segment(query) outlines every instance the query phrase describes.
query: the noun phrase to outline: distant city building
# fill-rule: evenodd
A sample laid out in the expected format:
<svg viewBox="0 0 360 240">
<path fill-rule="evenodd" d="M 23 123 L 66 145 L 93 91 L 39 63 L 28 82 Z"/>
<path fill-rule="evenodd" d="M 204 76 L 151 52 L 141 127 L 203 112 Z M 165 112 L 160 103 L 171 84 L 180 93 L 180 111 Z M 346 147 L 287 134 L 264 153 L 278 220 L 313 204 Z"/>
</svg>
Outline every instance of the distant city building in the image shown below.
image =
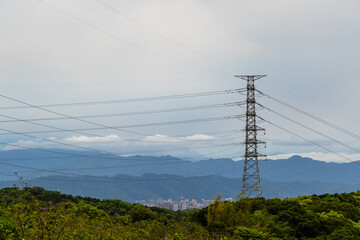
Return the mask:
<svg viewBox="0 0 360 240">
<path fill-rule="evenodd" d="M 190 199 L 183 199 L 182 195 L 181 198 L 179 202 L 172 200 L 173 199 L 164 200 L 161 198 L 157 199 L 156 201 L 152 200 L 148 201 L 144 200 L 138 200 L 133 203 L 140 204 L 150 207 L 157 207 L 175 211 L 193 209 L 201 209 L 206 207 L 210 205 L 214 201 L 210 199 L 202 199 L 200 204 L 196 199 L 188 200 Z M 233 199 L 231 198 L 226 198 L 225 201 L 233 201 Z"/>
<path fill-rule="evenodd" d="M 171 206 L 173 207 L 169 210 L 178 211 L 179 209 L 179 203 L 177 202 L 173 202 Z"/>
</svg>

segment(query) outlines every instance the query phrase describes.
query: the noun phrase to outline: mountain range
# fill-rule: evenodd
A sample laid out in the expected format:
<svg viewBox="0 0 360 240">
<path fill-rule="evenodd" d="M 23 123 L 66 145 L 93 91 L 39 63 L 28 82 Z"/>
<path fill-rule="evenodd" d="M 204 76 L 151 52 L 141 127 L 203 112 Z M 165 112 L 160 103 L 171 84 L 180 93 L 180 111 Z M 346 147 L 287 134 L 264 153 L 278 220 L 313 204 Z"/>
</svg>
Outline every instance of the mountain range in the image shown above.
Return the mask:
<svg viewBox="0 0 360 240">
<path fill-rule="evenodd" d="M 20 184 L 18 178 L 22 177 L 33 186 L 39 186 L 49 189 L 77 195 L 101 198 L 116 198 L 128 201 L 132 201 L 144 199 L 169 198 L 178 198 L 182 195 L 194 198 L 213 198 L 218 193 L 222 193 L 226 196 L 235 198 L 240 191 L 243 161 L 234 161 L 230 159 L 212 159 L 200 161 L 193 161 L 167 156 L 156 157 L 152 156 L 120 156 L 90 152 L 55 149 L 46 149 L 46 151 L 28 150 L 9 150 L 0 152 L 0 164 L 1 168 L 0 177 L 0 186 L 5 187 L 10 186 L 14 183 Z M 298 156 L 293 156 L 288 159 L 259 161 L 260 172 L 262 179 L 263 193 L 264 197 L 291 197 L 306 194 L 315 194 L 342 192 L 350 192 L 359 189 L 360 178 L 358 173 L 360 169 L 360 162 L 344 163 L 328 163 Z M 17 171 L 17 175 L 12 174 Z"/>
</svg>

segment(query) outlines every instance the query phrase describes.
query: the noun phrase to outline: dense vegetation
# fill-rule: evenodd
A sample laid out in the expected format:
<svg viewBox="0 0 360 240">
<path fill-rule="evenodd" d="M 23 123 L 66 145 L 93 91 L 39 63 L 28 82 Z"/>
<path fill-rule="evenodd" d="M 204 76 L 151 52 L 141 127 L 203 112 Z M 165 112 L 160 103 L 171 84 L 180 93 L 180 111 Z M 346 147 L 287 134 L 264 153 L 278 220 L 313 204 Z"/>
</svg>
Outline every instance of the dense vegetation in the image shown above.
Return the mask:
<svg viewBox="0 0 360 240">
<path fill-rule="evenodd" d="M 256 198 L 249 199 L 245 198 L 232 203 L 220 201 L 220 195 L 216 198 L 214 204 L 205 209 L 177 212 L 156 208 L 148 208 L 141 205 L 136 205 L 117 200 L 100 200 L 92 198 L 76 197 L 36 187 L 22 189 L 14 188 L 7 188 L 0 190 L 0 239 L 225 239 L 260 239 L 315 239 L 319 240 L 346 239 L 360 239 L 360 192 L 345 194 L 332 194 L 305 196 L 283 200 L 276 198 L 272 199 Z"/>
</svg>

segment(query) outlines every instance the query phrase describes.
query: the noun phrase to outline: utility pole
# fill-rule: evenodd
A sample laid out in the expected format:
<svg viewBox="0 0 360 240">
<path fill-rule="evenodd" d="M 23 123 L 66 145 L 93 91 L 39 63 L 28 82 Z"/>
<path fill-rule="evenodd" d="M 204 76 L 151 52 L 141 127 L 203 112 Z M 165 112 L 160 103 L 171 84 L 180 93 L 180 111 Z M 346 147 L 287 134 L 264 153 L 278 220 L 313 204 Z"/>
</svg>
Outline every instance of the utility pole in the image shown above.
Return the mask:
<svg viewBox="0 0 360 240">
<path fill-rule="evenodd" d="M 259 144 L 266 144 L 264 142 L 257 140 L 257 132 L 266 130 L 257 126 L 256 123 L 257 117 L 256 113 L 255 88 L 255 81 L 266 76 L 267 75 L 236 75 L 234 76 L 247 81 L 247 97 L 246 124 L 245 131 L 246 131 L 244 163 L 242 182 L 241 193 L 243 197 L 251 197 L 249 196 L 262 197 L 262 192 L 259 169 L 258 162 L 258 157 L 266 157 L 258 153 L 257 149 Z"/>
</svg>

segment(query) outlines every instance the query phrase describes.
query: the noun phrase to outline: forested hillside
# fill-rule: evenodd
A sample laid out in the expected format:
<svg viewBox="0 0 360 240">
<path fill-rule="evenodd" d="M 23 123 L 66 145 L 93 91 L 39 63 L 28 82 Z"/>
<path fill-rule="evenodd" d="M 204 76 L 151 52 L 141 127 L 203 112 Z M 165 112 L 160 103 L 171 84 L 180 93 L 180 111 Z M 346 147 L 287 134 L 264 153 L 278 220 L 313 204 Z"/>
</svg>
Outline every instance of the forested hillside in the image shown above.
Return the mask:
<svg viewBox="0 0 360 240">
<path fill-rule="evenodd" d="M 7 188 L 0 190 L 0 239 L 250 239 L 258 240 L 277 239 L 315 239 L 319 240 L 352 239 L 360 239 L 360 192 L 344 194 L 332 194 L 304 196 L 282 200 L 278 198 L 269 199 L 259 198 L 244 198 L 234 202 L 228 202 L 220 201 L 220 194 L 215 200 L 214 204 L 205 209 L 177 212 L 156 208 L 148 208 L 141 205 L 130 204 L 119 200 L 101 200 L 90 198 L 76 197 L 34 187 L 21 190 L 14 188 Z"/>
</svg>

